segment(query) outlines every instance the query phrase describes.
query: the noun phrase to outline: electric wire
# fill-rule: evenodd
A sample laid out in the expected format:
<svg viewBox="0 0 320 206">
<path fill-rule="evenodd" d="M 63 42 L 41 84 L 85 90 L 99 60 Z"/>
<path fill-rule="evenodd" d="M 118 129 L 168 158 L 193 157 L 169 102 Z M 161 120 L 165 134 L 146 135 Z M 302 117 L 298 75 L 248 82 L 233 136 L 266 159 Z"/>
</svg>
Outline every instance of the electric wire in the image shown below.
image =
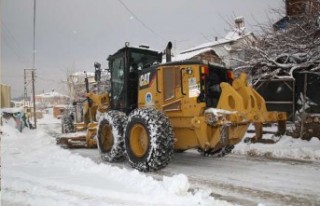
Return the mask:
<svg viewBox="0 0 320 206">
<path fill-rule="evenodd" d="M 14 36 L 7 27 L 4 23 L 5 22 L 1 21 L 2 28 L 3 28 L 2 30 L 4 33 L 3 37 L 4 41 L 9 49 L 10 49 L 19 62 L 24 66 L 27 67 L 28 63 L 17 51 L 17 50 L 21 51 L 20 47 L 17 41 Z"/>
<path fill-rule="evenodd" d="M 156 32 L 149 26 L 145 23 L 130 9 L 122 0 L 118 0 L 119 3 L 134 17 L 144 28 L 148 30 L 152 33 L 157 36 L 162 40 L 164 41 L 168 41 L 167 39 L 162 36 L 158 33 Z"/>
</svg>

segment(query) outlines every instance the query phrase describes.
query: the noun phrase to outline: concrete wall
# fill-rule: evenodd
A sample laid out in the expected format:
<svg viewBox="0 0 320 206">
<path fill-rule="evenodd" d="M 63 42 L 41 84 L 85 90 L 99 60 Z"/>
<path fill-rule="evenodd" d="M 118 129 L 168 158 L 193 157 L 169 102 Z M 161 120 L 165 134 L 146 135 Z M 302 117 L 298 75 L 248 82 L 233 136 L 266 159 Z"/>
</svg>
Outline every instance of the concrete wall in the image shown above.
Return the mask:
<svg viewBox="0 0 320 206">
<path fill-rule="evenodd" d="M 11 88 L 10 86 L 1 84 L 1 103 L 0 107 L 2 108 L 6 107 L 10 107 L 11 105 L 10 106 L 11 98 Z"/>
</svg>

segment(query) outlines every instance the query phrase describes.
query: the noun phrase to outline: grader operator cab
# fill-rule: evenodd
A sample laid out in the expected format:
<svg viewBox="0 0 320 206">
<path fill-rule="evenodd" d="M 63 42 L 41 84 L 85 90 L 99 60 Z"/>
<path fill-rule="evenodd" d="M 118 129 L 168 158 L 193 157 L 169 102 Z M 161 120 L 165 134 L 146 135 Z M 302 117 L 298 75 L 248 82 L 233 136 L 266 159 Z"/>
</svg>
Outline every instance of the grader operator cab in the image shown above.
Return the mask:
<svg viewBox="0 0 320 206">
<path fill-rule="evenodd" d="M 153 171 L 158 170 L 166 166 L 172 157 L 174 151 L 184 151 L 188 149 L 195 148 L 204 154 L 209 155 L 216 154 L 222 156 L 230 152 L 236 144 L 242 140 L 251 122 L 256 126 L 256 135 L 250 139 L 253 143 L 262 138 L 262 124 L 270 122 L 278 122 L 278 130 L 277 135 L 283 135 L 285 131 L 286 114 L 279 112 L 267 112 L 263 98 L 254 89 L 247 84 L 246 74 L 241 74 L 239 78 L 234 80 L 232 71 L 227 69 L 220 65 L 204 63 L 199 61 L 170 62 L 172 44 L 169 42 L 166 50 L 167 62 L 161 65 L 162 54 L 145 48 L 135 48 L 127 45 L 108 58 L 111 77 L 110 109 L 102 115 L 99 121 L 97 135 L 97 144 L 102 158 L 110 162 L 119 160 L 126 157 L 132 167 L 142 171 Z"/>
</svg>

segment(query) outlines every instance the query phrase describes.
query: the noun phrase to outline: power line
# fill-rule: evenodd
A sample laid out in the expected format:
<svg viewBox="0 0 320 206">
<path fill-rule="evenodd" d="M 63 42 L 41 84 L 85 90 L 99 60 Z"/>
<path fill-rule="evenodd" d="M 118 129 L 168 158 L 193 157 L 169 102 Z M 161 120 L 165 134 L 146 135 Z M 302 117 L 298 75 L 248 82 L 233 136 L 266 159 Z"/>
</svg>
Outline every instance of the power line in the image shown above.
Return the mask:
<svg viewBox="0 0 320 206">
<path fill-rule="evenodd" d="M 156 32 L 150 27 L 146 24 L 131 10 L 122 0 L 118 0 L 119 2 L 131 15 L 144 27 L 152 33 L 157 36 L 164 41 L 169 41 L 166 39 L 162 36 Z"/>
<path fill-rule="evenodd" d="M 11 39 L 14 43 L 18 43 L 17 42 L 14 36 L 10 31 L 2 20 L 1 19 L 1 23 L 5 32 L 7 32 L 7 34 Z"/>
<path fill-rule="evenodd" d="M 26 67 L 27 63 L 16 51 L 8 41 L 5 37 L 4 40 L 5 44 L 6 43 L 8 47 L 16 57 L 20 63 Z"/>
<path fill-rule="evenodd" d="M 42 81 L 48 82 L 48 81 L 61 84 L 61 81 L 57 80 L 49 79 L 38 76 L 37 77 L 38 79 Z"/>
<path fill-rule="evenodd" d="M 3 31 L 5 35 L 3 35 L 4 39 L 4 41 L 7 45 L 8 47 L 13 53 L 19 61 L 20 63 L 26 67 L 27 64 L 28 66 L 28 63 L 24 57 L 20 55 L 19 54 L 16 50 L 21 51 L 20 47 L 17 41 L 10 31 L 4 23 L 2 20 L 1 23 L 3 30 L 1 31 Z"/>
<path fill-rule="evenodd" d="M 207 37 L 209 36 L 207 36 L 202 33 L 200 33 L 204 39 L 205 39 L 210 42 L 212 42 L 212 40 Z"/>
<path fill-rule="evenodd" d="M 35 64 L 36 64 L 35 60 L 36 44 L 36 0 L 34 0 L 34 8 L 33 12 L 34 10 L 33 19 L 33 60 L 32 64 L 34 70 L 35 68 Z"/>
</svg>

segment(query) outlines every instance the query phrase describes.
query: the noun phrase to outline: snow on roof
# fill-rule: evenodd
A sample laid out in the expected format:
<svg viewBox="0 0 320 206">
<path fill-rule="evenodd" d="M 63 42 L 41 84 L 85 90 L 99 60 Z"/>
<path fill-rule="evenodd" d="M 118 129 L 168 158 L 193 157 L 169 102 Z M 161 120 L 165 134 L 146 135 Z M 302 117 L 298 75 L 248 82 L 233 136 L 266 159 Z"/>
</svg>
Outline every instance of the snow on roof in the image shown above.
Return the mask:
<svg viewBox="0 0 320 206">
<path fill-rule="evenodd" d="M 199 50 L 207 48 L 212 48 L 219 45 L 226 44 L 231 42 L 236 41 L 240 39 L 248 36 L 253 34 L 250 32 L 245 33 L 245 27 L 243 27 L 239 29 L 234 29 L 234 30 L 227 33 L 225 37 L 214 41 L 205 43 L 189 49 L 180 52 L 180 54 L 183 54 Z"/>
<path fill-rule="evenodd" d="M 52 107 L 59 108 L 68 108 L 69 105 L 63 104 L 58 104 L 60 105 L 55 105 Z"/>
<path fill-rule="evenodd" d="M 181 53 L 177 55 L 172 58 L 174 62 L 175 61 L 179 61 L 189 59 L 199 54 L 210 51 L 215 51 L 211 48 L 203 48 L 205 49 L 201 49 L 194 51 L 185 53 Z"/>
<path fill-rule="evenodd" d="M 145 43 L 135 44 L 137 43 L 132 43 L 131 45 L 130 41 L 128 45 L 129 48 L 140 49 L 149 51 L 160 52 L 158 49 L 152 48 L 151 47 L 149 44 Z M 125 49 L 125 45 L 123 48 L 122 46 L 119 50 L 123 49 L 124 47 Z"/>
<path fill-rule="evenodd" d="M 41 94 L 36 95 L 36 97 L 48 98 L 59 97 L 65 97 L 69 98 L 69 96 L 61 94 L 55 91 L 52 91 L 48 92 Z"/>
<path fill-rule="evenodd" d="M 84 78 L 85 74 L 84 72 L 75 72 L 70 75 L 71 76 L 81 76 L 82 77 L 83 76 Z M 94 76 L 94 72 L 86 72 L 88 77 L 93 76 Z"/>
<path fill-rule="evenodd" d="M 24 111 L 23 107 L 20 107 L 16 108 L 2 108 L 0 109 L 0 113 L 11 113 L 11 114 L 19 112 L 24 112 Z"/>
<path fill-rule="evenodd" d="M 236 28 L 232 31 L 228 32 L 225 37 L 214 41 L 205 43 L 191 48 L 186 50 L 182 51 L 174 57 L 173 58 L 174 61 L 180 61 L 189 59 L 195 56 L 205 52 L 212 51 L 216 53 L 220 58 L 222 58 L 227 55 L 233 49 L 230 45 L 231 42 L 237 41 L 243 38 L 245 38 L 254 34 L 251 32 L 245 32 L 245 27 L 240 27 L 242 28 Z"/>
<path fill-rule="evenodd" d="M 232 41 L 234 40 L 226 39 L 219 39 L 216 41 L 208 42 L 197 46 L 186 50 L 179 53 L 182 54 L 183 54 L 195 51 L 202 49 L 211 48 L 217 45 L 219 45 L 227 43 L 231 41 Z"/>
</svg>

